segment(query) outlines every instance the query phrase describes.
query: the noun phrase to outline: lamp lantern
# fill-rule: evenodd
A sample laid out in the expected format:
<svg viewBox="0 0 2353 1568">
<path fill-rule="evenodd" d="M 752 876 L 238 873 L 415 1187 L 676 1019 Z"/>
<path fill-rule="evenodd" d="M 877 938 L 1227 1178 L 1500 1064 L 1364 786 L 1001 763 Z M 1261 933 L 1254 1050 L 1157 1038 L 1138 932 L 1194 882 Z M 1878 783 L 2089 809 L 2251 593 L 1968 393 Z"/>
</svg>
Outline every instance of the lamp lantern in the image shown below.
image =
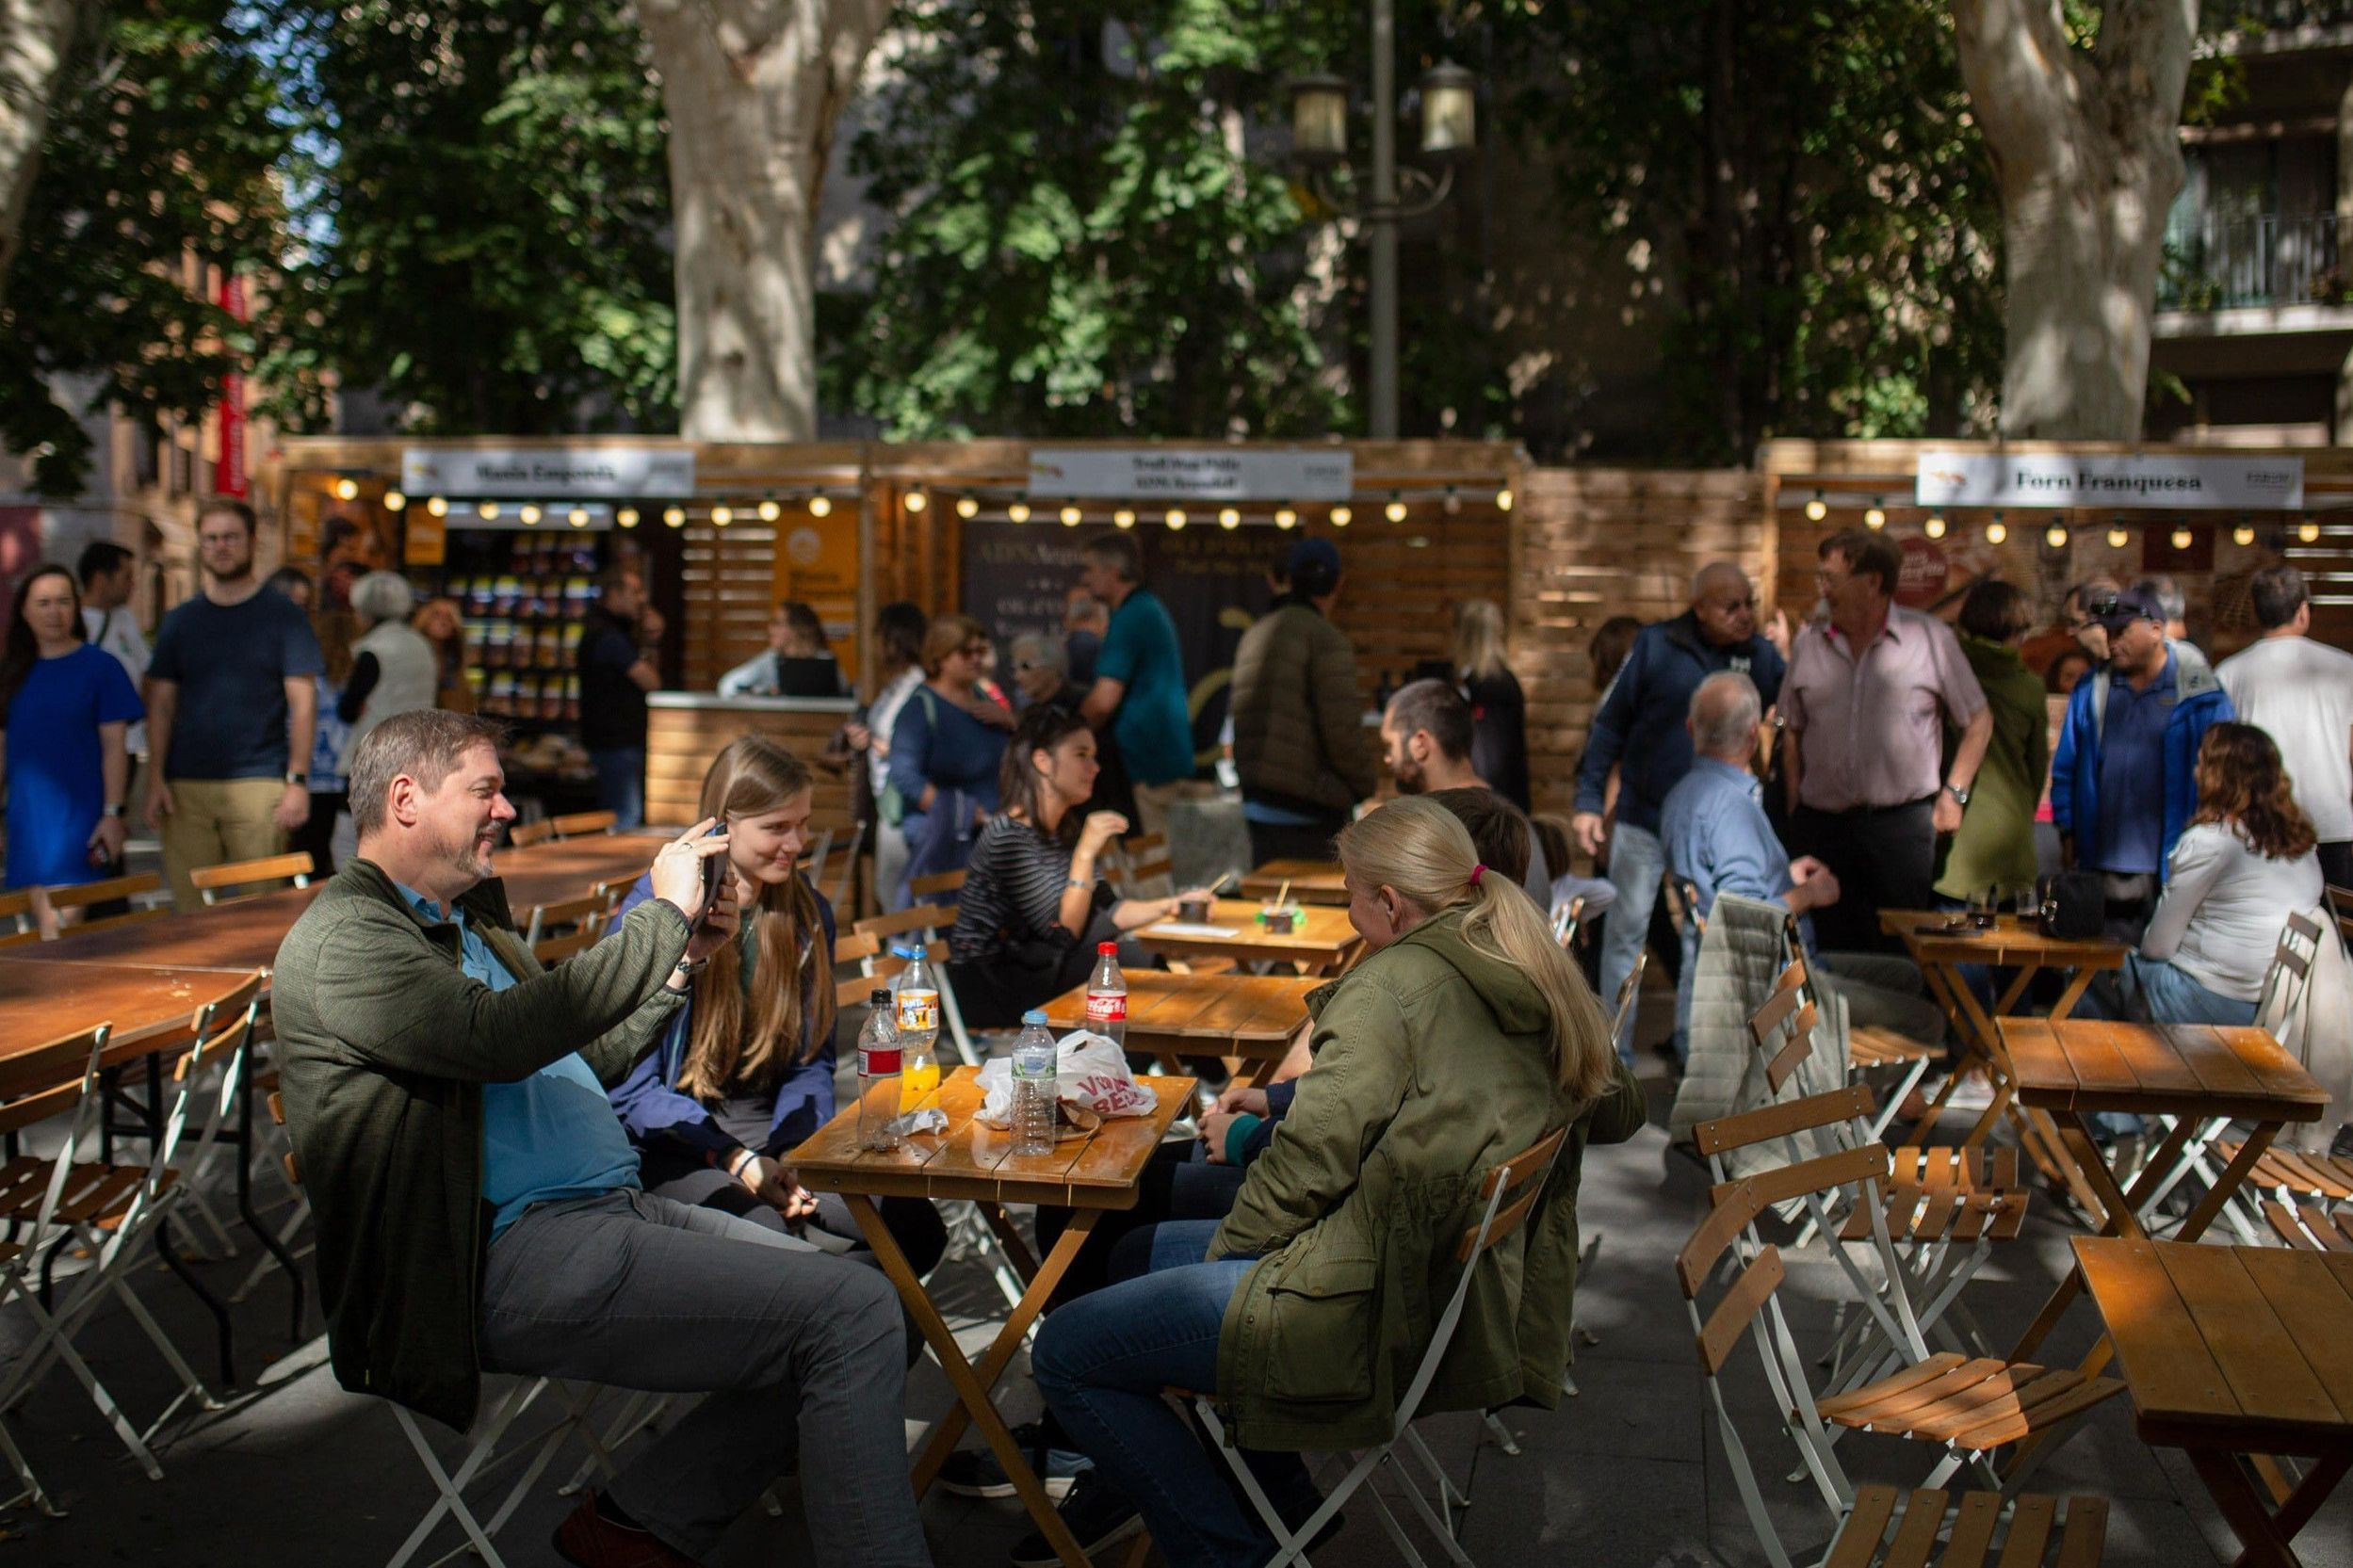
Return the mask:
<svg viewBox="0 0 2353 1568">
<path fill-rule="evenodd" d="M 1472 73 L 1450 60 L 1442 60 L 1426 71 L 1420 82 L 1421 112 L 1421 151 L 1427 156 L 1458 158 L 1468 156 L 1476 149 L 1476 86 Z"/>
<path fill-rule="evenodd" d="M 1346 84 L 1339 75 L 1314 73 L 1294 78 L 1290 84 L 1292 114 L 1292 155 L 1308 164 L 1327 165 L 1342 161 L 1347 154 L 1348 92 Z"/>
</svg>

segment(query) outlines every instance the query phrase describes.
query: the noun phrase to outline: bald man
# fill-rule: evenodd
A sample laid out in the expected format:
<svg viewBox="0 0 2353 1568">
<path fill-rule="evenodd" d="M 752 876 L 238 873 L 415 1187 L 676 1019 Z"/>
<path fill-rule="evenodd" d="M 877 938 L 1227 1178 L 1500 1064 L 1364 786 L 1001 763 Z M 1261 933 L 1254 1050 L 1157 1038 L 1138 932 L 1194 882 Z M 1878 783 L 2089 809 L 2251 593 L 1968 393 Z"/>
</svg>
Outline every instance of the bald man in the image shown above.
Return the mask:
<svg viewBox="0 0 2353 1568">
<path fill-rule="evenodd" d="M 1600 951 L 1600 995 L 1613 999 L 1642 950 L 1665 864 L 1659 825 L 1664 800 L 1693 766 L 1694 753 L 1684 720 L 1693 692 L 1712 674 L 1732 671 L 1747 675 L 1768 707 L 1777 701 L 1785 667 L 1782 656 L 1758 630 L 1756 594 L 1748 579 L 1737 565 L 1721 561 L 1703 568 L 1694 579 L 1690 607 L 1684 615 L 1644 628 L 1597 711 L 1580 768 L 1573 828 L 1582 849 L 1598 857 L 1607 849 L 1609 877 L 1616 895 L 1604 919 Z M 1604 820 L 1604 801 L 1612 768 L 1620 773 L 1614 828 Z M 1618 1053 L 1631 1063 L 1635 1013 L 1630 1009 Z"/>
</svg>

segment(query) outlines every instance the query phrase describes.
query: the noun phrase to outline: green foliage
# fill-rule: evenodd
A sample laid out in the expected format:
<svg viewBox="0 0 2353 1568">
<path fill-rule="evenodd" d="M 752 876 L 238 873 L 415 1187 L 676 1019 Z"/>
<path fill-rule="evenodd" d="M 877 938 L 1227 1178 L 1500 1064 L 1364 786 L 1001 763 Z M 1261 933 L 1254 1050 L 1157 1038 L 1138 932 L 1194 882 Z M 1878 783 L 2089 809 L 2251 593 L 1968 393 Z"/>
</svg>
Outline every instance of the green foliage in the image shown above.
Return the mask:
<svg viewBox="0 0 2353 1568">
<path fill-rule="evenodd" d="M 826 401 L 870 414 L 901 438 L 997 433 L 1080 437 L 1128 434 L 1284 437 L 1331 429 L 1340 407 L 1319 351 L 1300 207 L 1278 165 L 1253 144 L 1259 127 L 1281 119 L 1280 79 L 1322 61 L 1352 9 L 1323 1 L 1273 8 L 1240 0 L 1139 0 L 1108 24 L 1101 7 L 1059 0 L 1012 7 L 962 0 L 906 5 L 886 42 L 889 87 L 869 111 L 855 154 L 871 200 L 892 217 L 875 259 L 875 293 L 862 311 L 836 299 L 826 345 Z"/>
<path fill-rule="evenodd" d="M 1914 435 L 1954 430 L 1980 416 L 1999 383 L 2002 363 L 1996 190 L 1960 83 L 1948 8 L 1932 0 L 1720 0 L 1703 6 L 1663 7 L 1629 0 L 1501 0 L 1486 7 L 1507 81 L 1501 119 L 1552 172 L 1592 246 L 1642 253 L 1660 273 L 1672 413 L 1656 456 L 1700 461 L 1744 461 L 1767 435 Z"/>
<path fill-rule="evenodd" d="M 675 370 L 665 118 L 643 42 L 629 8 L 584 0 L 268 0 L 267 7 L 300 112 L 302 158 L 292 178 L 299 245 L 286 266 L 287 345 L 264 366 L 286 419 L 298 428 L 319 424 L 333 386 L 367 388 L 381 396 L 404 428 L 422 433 L 559 433 L 626 422 L 638 428 L 675 428 Z"/>
<path fill-rule="evenodd" d="M 35 453 L 34 484 L 44 494 L 72 494 L 80 488 L 91 456 L 83 415 L 109 406 L 152 422 L 168 415 L 194 420 L 217 399 L 222 377 L 245 364 L 268 322 L 266 307 L 253 327 L 242 327 L 202 290 L 206 267 L 250 271 L 266 267 L 278 251 L 281 211 L 270 171 L 288 142 L 273 81 L 240 7 L 226 0 L 122 0 L 87 40 L 56 106 L 0 309 L 0 436 L 13 451 Z"/>
</svg>

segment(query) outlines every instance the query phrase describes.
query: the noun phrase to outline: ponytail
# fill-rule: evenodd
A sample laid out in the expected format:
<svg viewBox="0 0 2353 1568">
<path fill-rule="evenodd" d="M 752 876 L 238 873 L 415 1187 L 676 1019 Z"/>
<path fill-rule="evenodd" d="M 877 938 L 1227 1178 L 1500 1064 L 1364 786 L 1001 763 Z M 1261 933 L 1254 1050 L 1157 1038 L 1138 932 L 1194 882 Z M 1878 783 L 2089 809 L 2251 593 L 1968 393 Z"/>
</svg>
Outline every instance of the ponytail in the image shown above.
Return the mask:
<svg viewBox="0 0 2353 1568">
<path fill-rule="evenodd" d="M 1444 806 L 1426 798 L 1407 797 L 1384 807 L 1341 832 L 1337 849 L 1350 874 L 1363 882 L 1387 885 L 1432 915 L 1461 908 L 1464 939 L 1472 950 L 1527 975 L 1544 999 L 1555 1081 L 1567 1095 L 1581 1101 L 1597 1099 L 1611 1087 L 1614 1051 L 1608 1021 L 1581 971 L 1551 937 L 1546 919 L 1521 887 L 1481 865 L 1468 831 Z"/>
</svg>

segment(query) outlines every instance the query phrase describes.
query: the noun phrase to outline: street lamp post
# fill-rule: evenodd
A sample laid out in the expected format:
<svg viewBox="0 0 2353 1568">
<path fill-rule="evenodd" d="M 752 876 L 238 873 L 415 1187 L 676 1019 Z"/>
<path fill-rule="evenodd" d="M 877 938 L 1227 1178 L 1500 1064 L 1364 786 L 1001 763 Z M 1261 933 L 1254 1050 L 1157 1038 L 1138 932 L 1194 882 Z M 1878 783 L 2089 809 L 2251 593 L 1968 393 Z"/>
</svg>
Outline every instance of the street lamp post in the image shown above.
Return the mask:
<svg viewBox="0 0 2353 1568">
<path fill-rule="evenodd" d="M 1421 152 L 1442 161 L 1441 174 L 1435 180 L 1420 169 L 1400 170 L 1397 159 L 1394 0 L 1371 0 L 1371 142 L 1369 187 L 1359 212 L 1369 233 L 1368 274 L 1371 315 L 1368 428 L 1374 439 L 1394 439 L 1398 432 L 1399 380 L 1398 231 L 1401 221 L 1436 210 L 1451 194 L 1455 163 L 1475 149 L 1475 84 L 1469 71 L 1445 61 L 1422 76 Z M 1347 158 L 1347 96 L 1345 83 L 1331 75 L 1313 75 L 1293 81 L 1293 155 L 1311 170 L 1311 179 Z M 1409 206 L 1400 202 L 1400 180 L 1421 187 L 1421 199 Z"/>
</svg>

